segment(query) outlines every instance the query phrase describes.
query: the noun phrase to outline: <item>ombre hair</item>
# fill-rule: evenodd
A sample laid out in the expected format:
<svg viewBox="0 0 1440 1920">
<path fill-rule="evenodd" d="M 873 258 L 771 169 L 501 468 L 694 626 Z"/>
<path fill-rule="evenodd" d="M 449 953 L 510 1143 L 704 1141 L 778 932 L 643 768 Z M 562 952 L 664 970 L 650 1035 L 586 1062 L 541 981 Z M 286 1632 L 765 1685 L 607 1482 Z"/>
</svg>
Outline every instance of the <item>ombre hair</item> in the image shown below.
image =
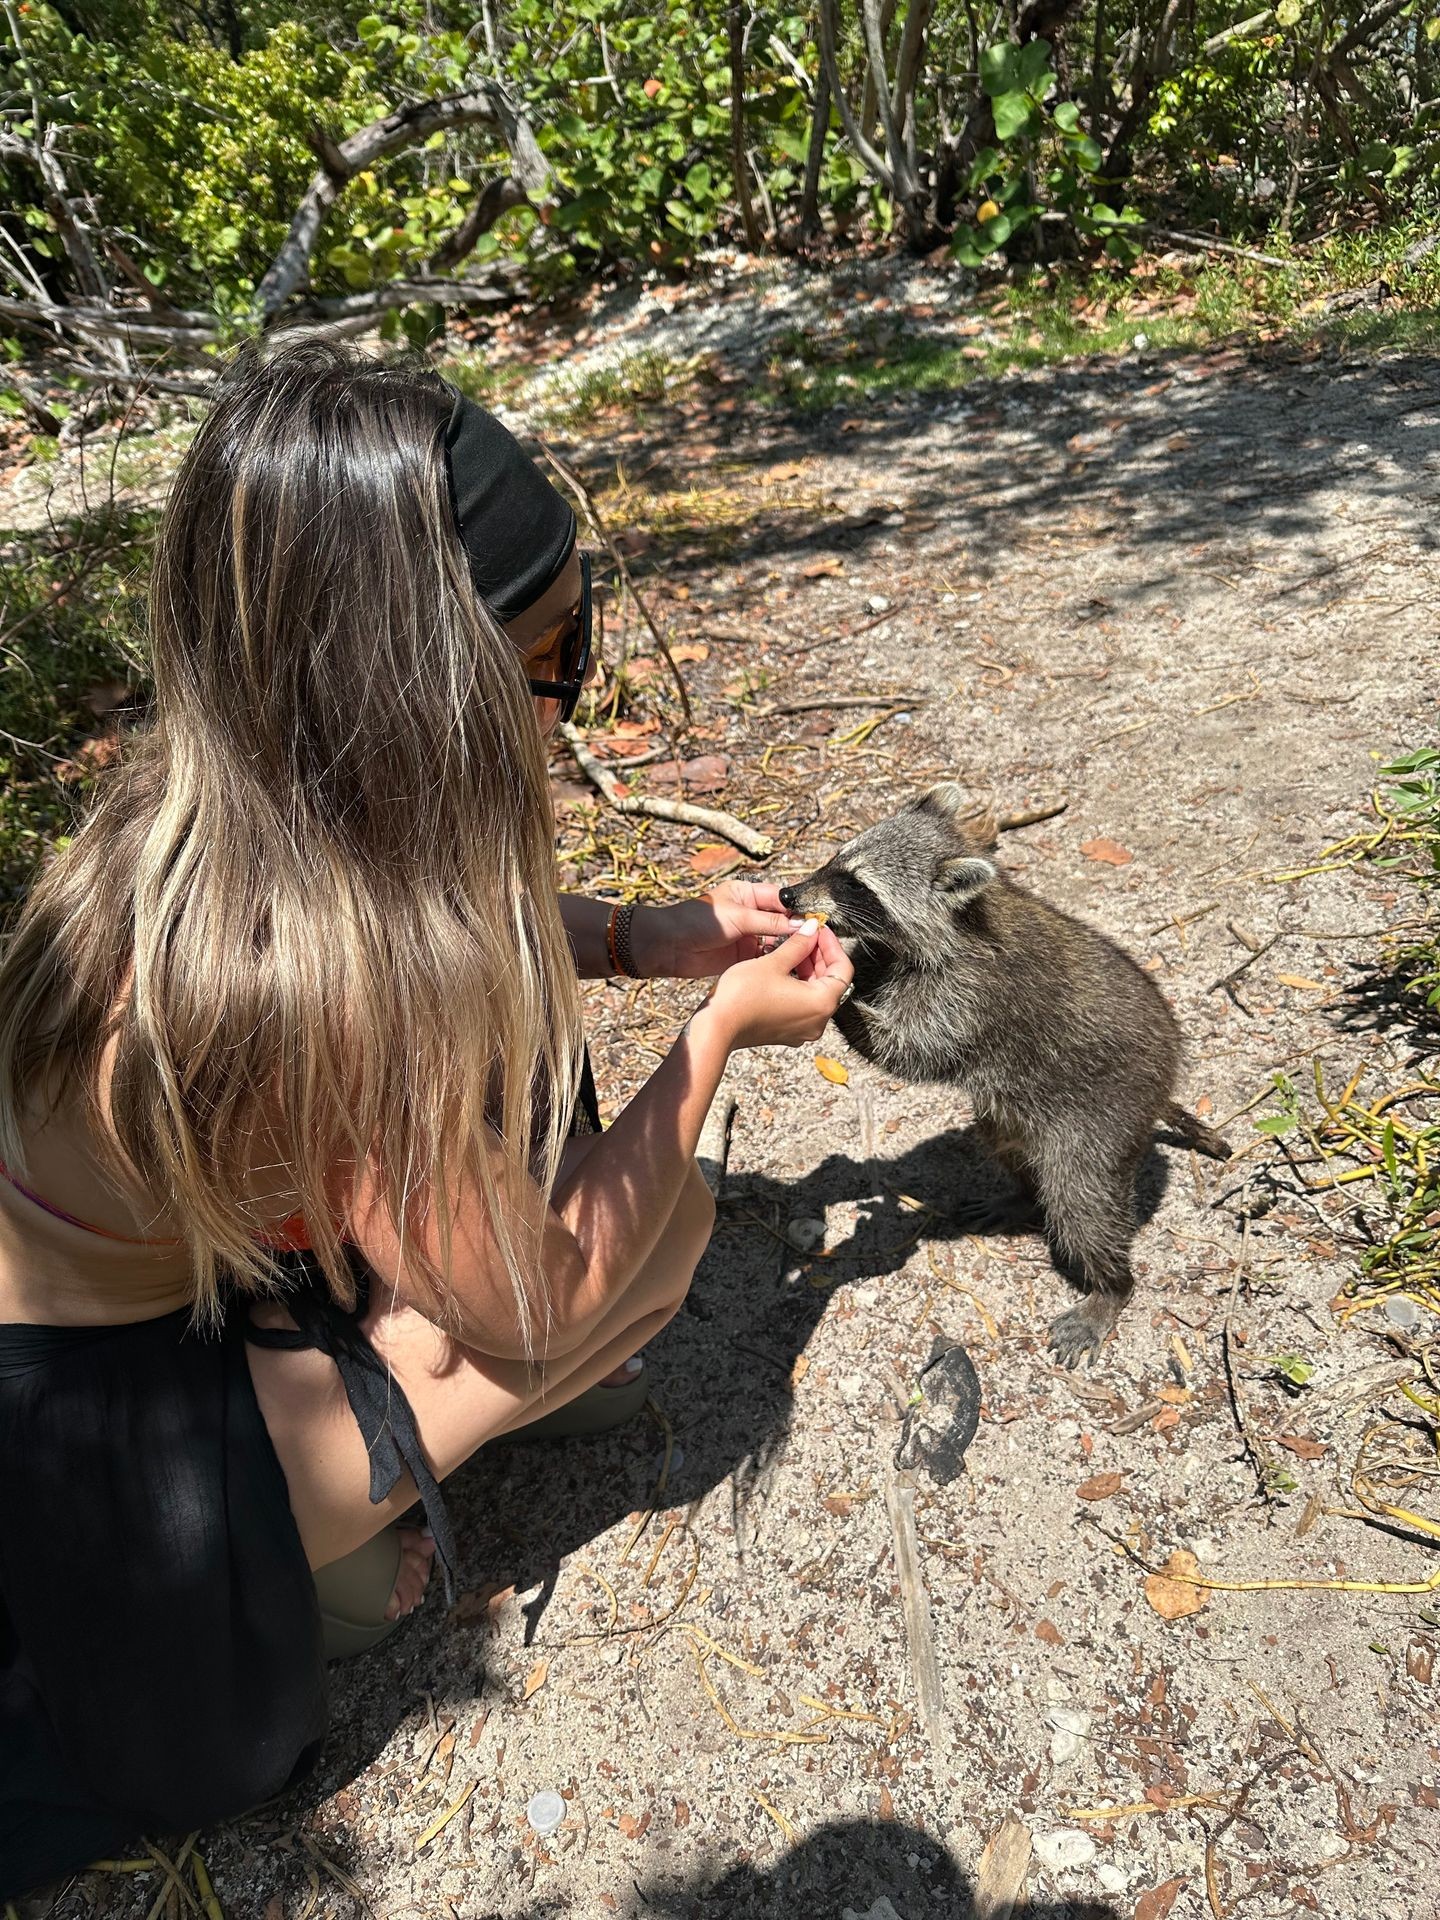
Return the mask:
<svg viewBox="0 0 1440 1920">
<path fill-rule="evenodd" d="M 547 760 L 519 654 L 476 595 L 453 516 L 441 438 L 454 398 L 432 372 L 389 367 L 314 342 L 243 355 L 228 373 L 179 470 L 158 537 L 149 600 L 154 713 L 131 735 L 80 831 L 36 879 L 0 965 L 0 1160 L 24 1175 L 22 1119 L 77 1088 L 121 1190 L 142 1189 L 183 1235 L 193 1259 L 197 1312 L 214 1310 L 224 1281 L 255 1290 L 272 1281 L 273 1261 L 254 1236 L 267 1217 L 256 1172 L 304 1214 L 315 1255 L 337 1300 L 354 1300 L 342 1220 L 330 1216 L 336 1168 L 362 1167 L 401 1235 L 402 1261 L 442 1322 L 449 1299 L 453 1210 L 463 1190 L 483 1199 L 525 1338 L 544 1291 L 536 1247 L 514 1223 L 525 1181 L 552 1188 L 580 1065 L 579 990 L 558 907 Z"/>
</svg>

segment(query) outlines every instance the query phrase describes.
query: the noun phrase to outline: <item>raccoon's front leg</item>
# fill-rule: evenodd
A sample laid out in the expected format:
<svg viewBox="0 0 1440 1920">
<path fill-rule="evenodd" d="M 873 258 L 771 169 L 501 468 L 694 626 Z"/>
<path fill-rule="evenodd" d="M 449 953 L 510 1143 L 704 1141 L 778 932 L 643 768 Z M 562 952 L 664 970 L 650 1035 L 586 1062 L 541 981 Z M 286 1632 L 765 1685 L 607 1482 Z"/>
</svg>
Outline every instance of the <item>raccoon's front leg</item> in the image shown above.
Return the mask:
<svg viewBox="0 0 1440 1920">
<path fill-rule="evenodd" d="M 1084 1358 L 1096 1359 L 1135 1288 L 1129 1250 L 1134 1234 L 1134 1190 L 1138 1159 L 1138 1154 L 1115 1166 L 1041 1166 L 1038 1184 L 1055 1248 L 1077 1270 L 1076 1276 L 1087 1291 L 1087 1299 L 1052 1321 L 1047 1339 L 1059 1362 L 1072 1370 Z"/>
</svg>

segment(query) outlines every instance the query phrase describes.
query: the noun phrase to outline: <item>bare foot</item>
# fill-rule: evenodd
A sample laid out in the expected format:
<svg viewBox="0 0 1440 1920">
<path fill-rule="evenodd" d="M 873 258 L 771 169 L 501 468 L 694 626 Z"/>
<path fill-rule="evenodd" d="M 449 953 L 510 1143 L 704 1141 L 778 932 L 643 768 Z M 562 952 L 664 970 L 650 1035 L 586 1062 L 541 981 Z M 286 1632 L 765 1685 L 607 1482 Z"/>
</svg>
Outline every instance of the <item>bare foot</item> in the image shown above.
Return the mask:
<svg viewBox="0 0 1440 1920">
<path fill-rule="evenodd" d="M 399 1531 L 402 1548 L 401 1562 L 392 1594 L 385 1613 L 386 1620 L 393 1621 L 414 1611 L 424 1596 L 436 1552 L 435 1540 L 427 1531 L 402 1526 Z"/>
</svg>

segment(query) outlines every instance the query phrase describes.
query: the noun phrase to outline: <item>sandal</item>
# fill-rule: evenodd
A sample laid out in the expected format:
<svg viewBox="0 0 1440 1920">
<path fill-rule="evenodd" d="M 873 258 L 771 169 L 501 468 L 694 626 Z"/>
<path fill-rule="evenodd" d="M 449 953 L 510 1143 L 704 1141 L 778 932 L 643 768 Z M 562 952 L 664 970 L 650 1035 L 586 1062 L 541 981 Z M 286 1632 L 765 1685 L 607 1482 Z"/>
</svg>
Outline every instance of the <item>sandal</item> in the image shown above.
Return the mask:
<svg viewBox="0 0 1440 1920">
<path fill-rule="evenodd" d="M 649 1368 L 643 1367 L 623 1385 L 596 1384 L 544 1415 L 511 1430 L 490 1443 L 543 1441 L 593 1436 L 610 1431 L 628 1422 L 643 1408 L 650 1393 Z"/>
<path fill-rule="evenodd" d="M 320 1607 L 325 1660 L 331 1661 L 353 1657 L 378 1646 L 398 1629 L 406 1615 L 390 1621 L 384 1617 L 402 1564 L 402 1545 L 398 1525 L 388 1525 L 354 1552 L 312 1572 Z"/>
</svg>

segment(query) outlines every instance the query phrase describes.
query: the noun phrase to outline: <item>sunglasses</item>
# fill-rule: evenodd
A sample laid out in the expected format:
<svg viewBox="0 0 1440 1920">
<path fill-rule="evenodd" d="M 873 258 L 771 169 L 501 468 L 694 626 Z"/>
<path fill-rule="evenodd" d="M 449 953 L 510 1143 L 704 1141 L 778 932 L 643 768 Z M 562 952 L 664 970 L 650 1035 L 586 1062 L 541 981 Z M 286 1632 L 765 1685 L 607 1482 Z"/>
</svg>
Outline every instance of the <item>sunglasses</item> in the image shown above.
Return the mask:
<svg viewBox="0 0 1440 1920">
<path fill-rule="evenodd" d="M 593 611 L 589 554 L 580 552 L 581 594 L 576 606 L 560 616 L 528 645 L 524 655 L 531 695 L 560 701 L 562 723 L 571 720 L 586 682 L 591 663 Z"/>
</svg>

